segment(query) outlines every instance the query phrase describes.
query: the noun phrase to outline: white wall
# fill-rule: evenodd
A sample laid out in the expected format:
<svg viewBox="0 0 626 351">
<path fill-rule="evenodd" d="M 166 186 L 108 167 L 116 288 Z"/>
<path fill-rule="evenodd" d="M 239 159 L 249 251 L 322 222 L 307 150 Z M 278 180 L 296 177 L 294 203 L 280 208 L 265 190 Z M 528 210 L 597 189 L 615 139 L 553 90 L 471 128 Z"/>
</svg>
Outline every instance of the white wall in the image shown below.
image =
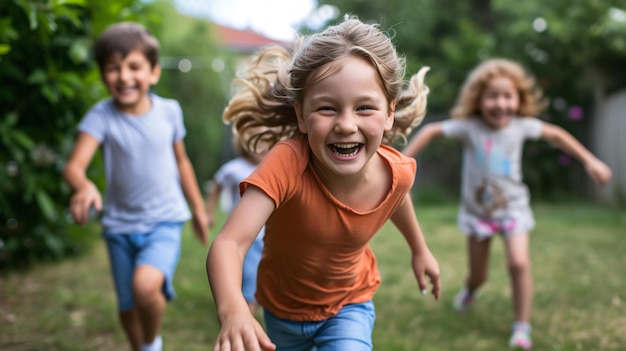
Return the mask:
<svg viewBox="0 0 626 351">
<path fill-rule="evenodd" d="M 592 186 L 592 192 L 597 199 L 603 202 L 610 203 L 616 203 L 619 199 L 626 200 L 626 90 L 624 90 L 596 100 L 596 109 L 593 116 L 592 125 L 591 151 L 597 156 L 611 167 L 613 173 L 613 177 L 610 183 L 603 187 L 597 186 Z"/>
</svg>

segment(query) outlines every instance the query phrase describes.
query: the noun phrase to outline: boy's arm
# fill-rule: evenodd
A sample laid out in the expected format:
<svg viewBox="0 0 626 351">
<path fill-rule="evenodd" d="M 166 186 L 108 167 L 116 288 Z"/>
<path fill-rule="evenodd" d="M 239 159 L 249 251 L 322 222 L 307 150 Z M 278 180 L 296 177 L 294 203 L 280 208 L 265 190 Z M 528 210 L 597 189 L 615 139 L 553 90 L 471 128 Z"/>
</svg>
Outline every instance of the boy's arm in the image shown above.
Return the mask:
<svg viewBox="0 0 626 351">
<path fill-rule="evenodd" d="M 86 176 L 86 171 L 94 155 L 98 148 L 99 143 L 95 138 L 84 132 L 79 132 L 78 137 L 73 150 L 63 172 L 64 179 L 75 192 L 71 199 L 70 206 L 70 211 L 74 219 L 79 224 L 85 224 L 89 218 L 89 211 L 92 204 L 97 211 L 102 211 L 102 199 L 100 193 L 95 185 Z"/>
<path fill-rule="evenodd" d="M 407 193 L 400 206 L 396 209 L 391 217 L 391 220 L 405 238 L 411 251 L 412 259 L 412 265 L 419 287 L 423 292 L 427 290 L 428 286 L 426 281 L 424 275 L 428 276 L 432 285 L 432 292 L 437 301 L 440 296 L 440 272 L 438 263 L 430 251 L 427 245 L 415 214 L 414 209 L 410 195 Z"/>
<path fill-rule="evenodd" d="M 443 136 L 443 134 L 441 122 L 434 122 L 426 125 L 421 128 L 417 133 L 409 142 L 406 147 L 402 151 L 402 153 L 408 156 L 412 157 L 416 155 L 432 141 L 433 139 L 438 138 Z"/>
<path fill-rule="evenodd" d="M 275 350 L 274 346 L 262 327 L 250 312 L 241 290 L 242 272 L 244 257 L 263 226 L 275 208 L 274 201 L 258 188 L 249 186 L 238 203 L 229 216 L 221 230 L 212 243 L 207 256 L 206 265 L 207 275 L 217 309 L 218 320 L 221 326 L 214 350 L 229 349 L 229 345 L 240 345 L 238 349 L 258 350 L 259 346 L 264 350 Z"/>
<path fill-rule="evenodd" d="M 208 221 L 204 207 L 204 203 L 196 178 L 192 165 L 187 155 L 182 138 L 174 144 L 174 151 L 178 169 L 180 176 L 182 189 L 192 211 L 192 219 L 194 232 L 203 245 L 208 244 Z"/>
<path fill-rule="evenodd" d="M 609 167 L 595 156 L 587 149 L 573 136 L 568 132 L 562 128 L 553 124 L 544 122 L 541 137 L 556 147 L 577 159 L 584 165 L 587 172 L 594 182 L 601 185 L 607 183 L 611 177 L 611 171 Z"/>
<path fill-rule="evenodd" d="M 217 181 L 213 180 L 212 184 L 206 204 L 206 211 L 208 219 L 208 225 L 211 229 L 215 223 L 215 214 L 217 205 L 222 189 L 221 185 Z"/>
</svg>

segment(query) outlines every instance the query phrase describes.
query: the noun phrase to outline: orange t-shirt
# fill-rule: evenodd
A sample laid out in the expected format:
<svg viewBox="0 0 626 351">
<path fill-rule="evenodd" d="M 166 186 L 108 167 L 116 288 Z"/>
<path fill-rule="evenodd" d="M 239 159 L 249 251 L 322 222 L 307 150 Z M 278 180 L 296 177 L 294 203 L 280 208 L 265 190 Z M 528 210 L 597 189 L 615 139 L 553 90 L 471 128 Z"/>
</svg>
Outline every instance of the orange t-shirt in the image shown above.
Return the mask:
<svg viewBox="0 0 626 351">
<path fill-rule="evenodd" d="M 371 300 L 381 281 L 375 257 L 369 245 L 369 241 L 391 216 L 412 186 L 416 170 L 416 164 L 413 158 L 406 157 L 391 147 L 382 145 L 377 152 L 387 162 L 392 173 L 392 184 L 387 196 L 375 209 L 365 212 L 357 212 L 338 201 L 323 184 L 309 161 L 310 153 L 307 139 L 303 137 L 287 140 L 276 144 L 249 178 L 241 182 L 241 193 L 250 185 L 258 187 L 275 201 L 276 208 L 266 223 L 265 242 L 263 254 L 258 271 L 256 298 L 261 305 L 277 317 L 297 321 L 319 321 L 334 316 L 346 304 L 359 303 Z"/>
</svg>

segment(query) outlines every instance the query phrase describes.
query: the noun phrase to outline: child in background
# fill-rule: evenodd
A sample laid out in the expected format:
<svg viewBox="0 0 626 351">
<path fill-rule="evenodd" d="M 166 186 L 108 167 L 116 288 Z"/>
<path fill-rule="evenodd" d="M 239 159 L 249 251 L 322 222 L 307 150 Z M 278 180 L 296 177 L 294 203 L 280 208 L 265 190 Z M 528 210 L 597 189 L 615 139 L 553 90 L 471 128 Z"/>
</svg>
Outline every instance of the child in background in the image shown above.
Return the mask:
<svg viewBox="0 0 626 351">
<path fill-rule="evenodd" d="M 411 265 L 420 290 L 428 294 L 426 277 L 430 278 L 433 296 L 438 300 L 440 291 L 439 266 L 426 244 L 415 214 L 409 193 L 416 171 L 416 162 L 385 144 L 405 135 L 421 121 L 425 112 L 427 89 L 423 83 L 425 68 L 413 77 L 404 89 L 404 60 L 398 56 L 390 39 L 375 25 L 365 24 L 353 17 L 346 17 L 343 22 L 318 33 L 300 39 L 291 54 L 280 48 L 271 48 L 261 52 L 252 63 L 241 89 L 231 100 L 224 113 L 225 120 L 233 123 L 251 150 L 269 150 L 263 161 L 241 185 L 242 197 L 213 243 L 207 257 L 207 272 L 216 304 L 221 328 L 214 350 L 371 350 L 375 315 L 373 296 L 381 281 L 375 258 L 368 243 L 389 218 L 405 237 L 411 252 Z M 250 312 L 241 293 L 241 272 L 243 257 L 265 223 L 265 248 L 259 267 L 256 297 L 263 309 L 267 334 Z M 247 130 L 266 126 L 265 132 L 247 134 Z"/>
<path fill-rule="evenodd" d="M 454 120 L 426 124 L 410 141 L 403 151 L 404 155 L 414 156 L 436 138 L 445 137 L 459 139 L 463 144 L 462 201 L 458 217 L 458 225 L 467 238 L 469 261 L 469 270 L 464 287 L 456 296 L 453 303 L 455 311 L 462 313 L 468 309 L 474 300 L 479 287 L 486 281 L 487 275 L 489 248 L 493 235 L 499 233 L 503 236 L 511 284 L 515 319 L 509 345 L 529 350 L 532 346 L 530 321 L 533 285 L 529 255 L 529 233 L 536 224 L 529 204 L 530 196 L 526 186 L 522 181 L 521 162 L 524 140 L 529 139 L 543 139 L 581 161 L 592 180 L 599 184 L 605 184 L 611 177 L 611 170 L 593 155 L 570 134 L 560 127 L 537 119 L 543 107 L 541 93 L 532 77 L 517 63 L 504 59 L 490 59 L 477 66 L 469 75 L 462 88 L 456 104 L 451 113 Z"/>
<path fill-rule="evenodd" d="M 158 82 L 161 70 L 158 63 L 159 43 L 143 26 L 126 22 L 113 25 L 104 31 L 95 43 L 95 56 L 99 66 L 102 80 L 111 97 L 98 103 L 89 110 L 78 127 L 78 138 L 64 171 L 64 178 L 75 192 L 71 199 L 70 210 L 77 224 L 85 224 L 92 206 L 99 211 L 103 209 L 102 224 L 117 295 L 120 320 L 133 350 L 162 350 L 162 339 L 159 334 L 167 302 L 175 296 L 172 281 L 179 257 L 183 223 L 190 218 L 187 200 L 192 211 L 194 231 L 203 245 L 207 244 L 207 220 L 202 197 L 190 162 L 186 153 L 183 141 L 186 132 L 181 108 L 177 101 L 160 97 L 150 93 L 150 87 Z M 86 171 L 98 147 L 102 150 L 106 179 L 104 204 L 97 188 L 86 176 Z"/>
<path fill-rule="evenodd" d="M 227 213 L 231 213 L 233 209 L 239 201 L 240 197 L 239 188 L 239 184 L 251 174 L 262 159 L 264 155 L 251 152 L 246 149 L 241 143 L 241 138 L 236 134 L 233 135 L 233 144 L 238 156 L 222 165 L 215 174 L 212 188 L 207 201 L 207 213 L 210 229 L 215 225 L 215 213 L 218 201 L 222 203 L 223 210 Z M 264 228 L 262 228 L 247 253 L 244 259 L 243 266 L 241 290 L 252 314 L 256 315 L 258 308 L 255 296 L 257 280 L 258 265 L 262 255 L 263 247 Z"/>
</svg>

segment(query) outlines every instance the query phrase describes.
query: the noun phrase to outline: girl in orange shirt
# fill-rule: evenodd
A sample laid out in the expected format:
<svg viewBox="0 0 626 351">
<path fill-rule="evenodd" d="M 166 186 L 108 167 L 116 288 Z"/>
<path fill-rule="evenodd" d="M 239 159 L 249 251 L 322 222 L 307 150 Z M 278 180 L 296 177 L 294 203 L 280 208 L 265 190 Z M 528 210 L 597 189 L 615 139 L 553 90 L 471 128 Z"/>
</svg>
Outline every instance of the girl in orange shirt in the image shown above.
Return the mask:
<svg viewBox="0 0 626 351">
<path fill-rule="evenodd" d="M 427 277 L 432 285 L 431 292 L 437 300 L 440 293 L 439 266 L 426 244 L 415 214 L 409 193 L 416 171 L 416 162 L 387 145 L 397 138 L 404 138 L 424 117 L 428 89 L 423 82 L 427 68 L 414 75 L 405 87 L 404 64 L 388 37 L 375 25 L 365 24 L 353 17 L 346 17 L 343 22 L 298 41 L 291 54 L 280 48 L 266 49 L 254 59 L 238 92 L 224 111 L 224 120 L 233 123 L 236 133 L 247 141 L 246 146 L 256 152 L 270 151 L 251 176 L 241 183 L 242 198 L 213 242 L 207 258 L 207 270 L 221 326 L 214 350 L 371 350 L 375 313 L 372 298 L 381 281 L 373 253 L 369 246 L 370 239 L 390 219 L 406 239 L 411 251 L 411 263 L 420 291 L 428 294 Z M 240 291 L 242 260 L 264 223 L 266 229 L 263 255 L 259 266 L 256 298 L 263 308 L 267 334 L 250 312 Z"/>
</svg>

